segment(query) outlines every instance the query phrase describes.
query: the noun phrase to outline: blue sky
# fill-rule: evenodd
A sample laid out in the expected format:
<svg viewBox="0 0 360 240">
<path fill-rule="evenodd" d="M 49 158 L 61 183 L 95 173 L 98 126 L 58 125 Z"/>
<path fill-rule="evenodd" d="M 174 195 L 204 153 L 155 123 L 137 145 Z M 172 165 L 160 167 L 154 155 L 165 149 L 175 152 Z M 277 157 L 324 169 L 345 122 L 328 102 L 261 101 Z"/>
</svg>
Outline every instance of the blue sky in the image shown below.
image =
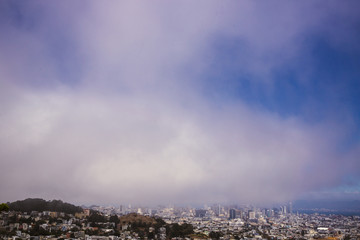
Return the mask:
<svg viewBox="0 0 360 240">
<path fill-rule="evenodd" d="M 32 2 L 4 1 L 0 3 L 0 85 L 0 117 L 0 158 L 3 166 L 0 187 L 2 194 L 0 201 L 10 201 L 28 197 L 58 198 L 79 203 L 161 203 L 250 202 L 256 203 L 289 201 L 304 198 L 330 198 L 359 199 L 360 109 L 360 17 L 358 1 L 327 1 L 277 2 L 230 1 L 225 3 L 216 1 L 180 2 L 157 1 L 152 4 L 139 1 L 129 3 L 108 1 L 105 5 L 94 1 L 85 2 L 60 2 L 50 4 L 45 1 Z M 5 182 L 13 183 L 10 191 Z"/>
</svg>

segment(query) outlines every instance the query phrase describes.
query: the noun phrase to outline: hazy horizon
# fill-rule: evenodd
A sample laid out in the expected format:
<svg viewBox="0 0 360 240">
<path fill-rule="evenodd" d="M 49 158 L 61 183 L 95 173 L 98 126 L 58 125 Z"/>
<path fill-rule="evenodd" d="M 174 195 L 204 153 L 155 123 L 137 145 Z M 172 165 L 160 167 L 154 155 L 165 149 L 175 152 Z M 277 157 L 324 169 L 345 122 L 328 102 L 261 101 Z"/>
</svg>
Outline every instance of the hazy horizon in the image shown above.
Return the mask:
<svg viewBox="0 0 360 240">
<path fill-rule="evenodd" d="M 194 204 L 211 203 L 239 203 L 268 204 L 306 199 L 315 200 L 360 200 L 360 1 L 278 1 L 268 2 L 246 1 L 130 1 L 126 2 L 70 1 L 6 1 L 0 1 L 0 136 L 0 202 L 31 198 L 58 199 L 74 203 Z"/>
<path fill-rule="evenodd" d="M 65 203 L 69 203 L 86 209 L 90 208 L 93 209 L 98 207 L 103 208 L 125 209 L 124 212 L 131 212 L 138 211 L 139 208 L 144 209 L 153 209 L 169 208 L 180 209 L 184 208 L 203 209 L 213 208 L 214 206 L 218 206 L 227 209 L 233 208 L 238 209 L 278 209 L 286 206 L 288 209 L 291 204 L 294 215 L 297 211 L 301 211 L 298 213 L 316 213 L 350 215 L 360 215 L 360 200 L 353 200 L 349 199 L 343 200 L 329 199 L 313 200 L 315 199 L 307 200 L 298 200 L 291 202 L 281 202 L 269 204 L 264 203 L 260 204 L 244 203 L 217 203 L 205 202 L 201 204 L 197 203 L 192 204 L 190 203 L 185 204 L 181 203 L 175 204 L 171 203 L 163 204 L 157 204 L 135 203 L 110 203 L 110 202 L 101 204 L 95 203 L 81 203 L 67 202 L 60 199 L 26 198 L 28 199 L 19 199 L 13 202 L 20 202 L 32 199 L 32 200 L 37 199 L 44 200 L 48 202 L 60 200 Z"/>
</svg>

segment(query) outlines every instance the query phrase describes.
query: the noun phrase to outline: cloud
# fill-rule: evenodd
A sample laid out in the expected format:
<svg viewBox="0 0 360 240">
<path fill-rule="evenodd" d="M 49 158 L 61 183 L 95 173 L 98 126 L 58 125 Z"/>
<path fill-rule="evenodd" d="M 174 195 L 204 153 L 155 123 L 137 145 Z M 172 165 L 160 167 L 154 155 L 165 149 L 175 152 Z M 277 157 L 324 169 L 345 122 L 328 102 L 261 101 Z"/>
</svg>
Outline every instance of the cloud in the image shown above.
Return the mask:
<svg viewBox="0 0 360 240">
<path fill-rule="evenodd" d="M 175 102 L 156 97 L 143 99 L 141 95 L 119 96 L 88 95 L 69 90 L 50 94 L 32 93 L 20 100 L 17 107 L 6 113 L 1 125 L 1 150 L 3 169 L 2 189 L 9 189 L 9 196 L 16 198 L 34 195 L 68 199 L 79 202 L 132 202 L 161 203 L 165 202 L 238 201 L 263 202 L 266 195 L 266 201 L 279 201 L 292 198 L 303 191 L 315 188 L 332 181 L 340 174 L 338 168 L 327 168 L 332 161 L 331 141 L 322 139 L 328 134 L 306 126 L 294 119 L 285 120 L 270 114 L 256 113 L 241 104 L 225 109 L 215 109 L 210 106 L 196 103 L 192 106 L 184 107 Z"/>
<path fill-rule="evenodd" d="M 8 54 L 0 56 L 0 63 L 5 66 L 0 73 L 1 93 L 0 151 L 1 165 L 1 200 L 6 201 L 29 197 L 59 198 L 78 203 L 148 203 L 252 202 L 259 203 L 291 200 L 306 192 L 336 185 L 352 166 L 357 167 L 355 150 L 344 156 L 336 149 L 346 130 L 328 122 L 308 123 L 298 116 L 283 117 L 271 111 L 252 107 L 240 99 L 220 100 L 210 98 L 202 91 L 210 82 L 202 78 L 207 71 L 212 71 L 211 63 L 222 59 L 209 59 L 218 39 L 230 38 L 243 43 L 245 48 L 236 53 L 234 64 L 218 71 L 222 79 L 227 77 L 226 70 L 237 68 L 266 85 L 273 80 L 268 78 L 272 70 L 297 57 L 299 53 L 298 39 L 304 32 L 324 26 L 324 20 L 333 12 L 344 16 L 347 11 L 341 12 L 328 5 L 325 10 L 314 11 L 309 3 L 260 6 L 253 2 L 231 2 L 225 5 L 215 2 L 160 2 L 152 3 L 134 1 L 125 3 L 110 2 L 105 5 L 94 1 L 83 6 L 76 3 L 71 6 L 61 3 L 54 7 L 42 2 L 38 5 L 15 6 L 22 16 L 15 25 L 10 21 L 14 16 L 2 18 L 2 31 L 9 33 L 1 42 L 1 50 Z M 307 10 L 313 13 L 309 19 L 299 20 Z"/>
</svg>

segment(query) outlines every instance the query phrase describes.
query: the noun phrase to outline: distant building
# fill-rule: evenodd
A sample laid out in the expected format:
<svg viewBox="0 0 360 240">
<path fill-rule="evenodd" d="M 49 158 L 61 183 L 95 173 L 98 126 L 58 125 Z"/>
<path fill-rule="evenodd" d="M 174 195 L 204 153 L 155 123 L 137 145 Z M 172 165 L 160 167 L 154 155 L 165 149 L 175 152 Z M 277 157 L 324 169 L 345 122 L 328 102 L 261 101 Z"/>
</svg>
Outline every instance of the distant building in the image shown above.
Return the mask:
<svg viewBox="0 0 360 240">
<path fill-rule="evenodd" d="M 122 206 L 124 205 L 120 205 L 119 210 L 120 214 L 124 214 L 125 210 L 126 209 Z"/>
<path fill-rule="evenodd" d="M 199 218 L 205 217 L 207 211 L 204 209 L 196 209 L 195 212 L 195 217 L 201 217 Z"/>
<path fill-rule="evenodd" d="M 137 213 L 141 215 L 143 214 L 142 209 L 140 208 L 138 208 Z"/>
<path fill-rule="evenodd" d="M 167 239 L 166 238 L 166 228 L 165 227 L 161 227 L 159 230 L 159 235 L 158 239 L 163 240 Z"/>
<path fill-rule="evenodd" d="M 281 206 L 280 208 L 280 212 L 282 215 L 286 215 L 287 213 L 287 207 L 285 206 Z"/>
<path fill-rule="evenodd" d="M 236 210 L 232 208 L 232 209 L 229 210 L 229 219 L 235 219 L 236 217 Z"/>
<path fill-rule="evenodd" d="M 283 214 L 286 215 L 287 213 L 287 207 L 285 206 L 283 206 Z"/>
<path fill-rule="evenodd" d="M 90 216 L 90 209 L 84 209 L 84 211 L 83 211 L 85 215 L 86 216 Z"/>
<path fill-rule="evenodd" d="M 243 219 L 244 218 L 243 213 L 243 211 L 242 210 L 238 210 L 237 208 L 235 217 L 238 218 Z"/>
<path fill-rule="evenodd" d="M 272 209 L 267 209 L 266 212 L 266 216 L 269 217 L 273 217 L 274 215 L 274 210 Z"/>
<path fill-rule="evenodd" d="M 216 216 L 219 216 L 221 212 L 221 209 L 219 204 L 215 205 L 214 204 L 211 208 Z"/>
<path fill-rule="evenodd" d="M 255 211 L 251 211 L 253 210 L 249 211 L 249 219 L 256 219 L 256 215 Z"/>
</svg>

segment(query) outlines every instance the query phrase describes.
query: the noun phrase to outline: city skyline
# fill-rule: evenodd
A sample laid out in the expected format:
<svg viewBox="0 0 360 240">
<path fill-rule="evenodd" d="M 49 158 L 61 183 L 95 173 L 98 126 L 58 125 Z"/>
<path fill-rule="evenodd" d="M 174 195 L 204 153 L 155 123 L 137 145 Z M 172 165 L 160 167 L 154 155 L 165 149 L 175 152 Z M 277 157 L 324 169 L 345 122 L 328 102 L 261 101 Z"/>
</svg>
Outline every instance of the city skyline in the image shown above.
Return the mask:
<svg viewBox="0 0 360 240">
<path fill-rule="evenodd" d="M 235 1 L 177 1 L 85 2 L 15 1 L 0 2 L 0 128 L 0 203 L 28 198 L 62 199 L 67 202 L 90 204 L 129 203 L 138 204 L 273 203 L 301 200 L 360 200 L 360 36 L 358 28 L 360 24 L 360 4 L 356 1 L 305 1 L 299 2 L 277 1 L 273 2 Z"/>
<path fill-rule="evenodd" d="M 257 208 L 249 206 L 225 206 L 215 205 L 197 209 L 189 207 L 174 207 L 138 208 L 131 206 L 125 207 L 121 206 L 115 207 L 93 206 L 89 208 L 82 208 L 59 201 L 45 201 L 41 199 L 28 199 L 24 201 L 12 203 L 0 210 L 1 237 L 19 237 L 29 239 L 46 237 L 56 239 L 72 238 L 79 239 L 101 239 L 105 240 L 132 239 L 213 239 L 283 239 L 287 238 L 296 239 L 356 239 L 360 236 L 358 226 L 360 218 L 359 212 L 340 214 L 335 212 L 325 213 L 292 212 L 291 203 L 277 208 Z"/>
</svg>

